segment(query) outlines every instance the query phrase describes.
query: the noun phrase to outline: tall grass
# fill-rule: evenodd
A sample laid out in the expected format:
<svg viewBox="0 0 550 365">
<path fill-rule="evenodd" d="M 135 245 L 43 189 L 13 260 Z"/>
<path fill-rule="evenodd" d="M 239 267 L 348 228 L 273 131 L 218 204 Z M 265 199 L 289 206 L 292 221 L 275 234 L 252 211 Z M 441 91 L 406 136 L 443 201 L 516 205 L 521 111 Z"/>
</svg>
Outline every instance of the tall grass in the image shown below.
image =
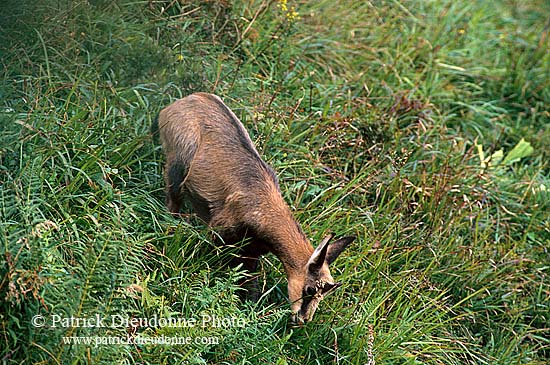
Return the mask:
<svg viewBox="0 0 550 365">
<path fill-rule="evenodd" d="M 546 364 L 549 352 L 549 232 L 550 60 L 546 1 L 477 1 L 289 2 L 271 1 L 200 2 L 123 0 L 86 2 L 7 1 L 1 21 L 0 236 L 2 255 L 0 287 L 0 354 L 3 363 L 38 363 L 355 364 Z M 240 300 L 238 284 L 243 273 L 226 265 L 235 248 L 215 246 L 214 233 L 193 216 L 176 220 L 163 206 L 162 152 L 149 130 L 156 113 L 174 99 L 198 90 L 219 93 L 243 121 L 265 159 L 277 170 L 284 196 L 313 243 L 329 232 L 358 235 L 358 241 L 336 263 L 332 273 L 345 286 L 324 300 L 313 322 L 300 328 L 290 326 L 284 272 L 273 255 L 261 260 L 262 298 L 256 304 Z M 142 325 L 99 328 L 79 326 L 35 326 L 33 316 L 51 317 L 196 318 L 206 315 L 243 320 L 244 326 L 171 328 Z M 220 340 L 190 345 L 155 346 L 151 345 L 63 344 L 64 336 L 136 336 L 178 336 Z M 523 137 L 534 149 L 511 161 L 509 156 Z"/>
</svg>

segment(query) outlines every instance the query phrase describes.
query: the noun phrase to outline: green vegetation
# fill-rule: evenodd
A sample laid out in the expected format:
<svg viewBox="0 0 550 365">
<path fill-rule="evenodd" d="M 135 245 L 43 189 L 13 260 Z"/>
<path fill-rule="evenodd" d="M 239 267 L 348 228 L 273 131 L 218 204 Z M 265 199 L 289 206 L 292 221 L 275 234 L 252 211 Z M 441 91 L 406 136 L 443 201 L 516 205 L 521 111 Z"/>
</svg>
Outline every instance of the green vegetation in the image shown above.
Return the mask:
<svg viewBox="0 0 550 365">
<path fill-rule="evenodd" d="M 50 1 L 4 0 L 1 15 L 0 158 L 0 355 L 1 363 L 91 364 L 546 364 L 550 355 L 550 167 L 550 4 L 543 0 L 452 1 L 448 0 L 328 1 L 305 2 L 258 0 L 214 1 Z M 218 93 L 245 123 L 264 158 L 278 171 L 283 193 L 314 244 L 326 233 L 355 234 L 360 238 L 336 263 L 332 274 L 345 285 L 322 303 L 313 322 L 299 329 L 290 326 L 284 272 L 273 255 L 262 259 L 263 298 L 256 304 L 238 299 L 240 272 L 224 265 L 233 249 L 213 246 L 213 233 L 195 218 L 175 219 L 168 214 L 163 204 L 162 151 L 150 133 L 151 122 L 162 107 L 194 90 Z M 63 344 L 63 336 L 132 336 L 188 336 L 203 342 L 186 345 Z M 204 315 L 241 321 L 227 325 L 174 327 L 124 324 L 123 318 L 199 318 Z M 117 326 L 96 327 L 52 322 L 57 318 L 94 318 L 117 318 Z M 38 327 L 35 315 L 43 315 L 46 327 Z"/>
</svg>

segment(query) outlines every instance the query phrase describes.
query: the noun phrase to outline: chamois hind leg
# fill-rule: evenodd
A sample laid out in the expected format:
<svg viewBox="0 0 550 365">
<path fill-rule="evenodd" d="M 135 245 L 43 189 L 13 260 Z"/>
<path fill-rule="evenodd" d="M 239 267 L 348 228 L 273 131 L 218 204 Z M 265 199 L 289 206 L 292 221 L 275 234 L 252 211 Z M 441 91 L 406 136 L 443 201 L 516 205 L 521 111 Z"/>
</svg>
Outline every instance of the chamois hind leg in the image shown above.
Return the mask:
<svg viewBox="0 0 550 365">
<path fill-rule="evenodd" d="M 182 196 L 181 185 L 185 177 L 186 171 L 184 171 L 184 166 L 174 158 L 168 157 L 165 169 L 165 182 L 166 204 L 169 211 L 175 215 L 179 213 L 182 203 Z"/>
</svg>

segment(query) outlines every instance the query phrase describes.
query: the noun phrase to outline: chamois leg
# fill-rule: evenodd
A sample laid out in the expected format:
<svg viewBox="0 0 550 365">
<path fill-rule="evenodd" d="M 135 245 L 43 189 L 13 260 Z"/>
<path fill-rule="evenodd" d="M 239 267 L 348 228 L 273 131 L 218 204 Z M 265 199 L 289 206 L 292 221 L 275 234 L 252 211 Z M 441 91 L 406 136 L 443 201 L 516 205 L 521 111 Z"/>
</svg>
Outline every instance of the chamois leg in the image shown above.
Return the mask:
<svg viewBox="0 0 550 365">
<path fill-rule="evenodd" d="M 177 215 L 181 209 L 182 201 L 182 196 L 181 185 L 184 179 L 185 173 L 183 165 L 179 163 L 173 159 L 168 159 L 165 169 L 166 203 L 168 209 L 172 214 Z"/>
<path fill-rule="evenodd" d="M 259 257 L 268 252 L 265 248 L 265 244 L 251 233 L 248 228 L 241 225 L 240 222 L 235 220 L 230 206 L 226 206 L 224 209 L 216 213 L 209 224 L 214 227 L 241 227 L 236 229 L 222 229 L 219 233 L 225 245 L 236 245 L 239 249 L 238 255 L 232 257 L 228 264 L 232 267 L 238 267 L 240 264 L 246 275 L 238 282 L 243 290 L 239 293 L 242 300 L 247 300 L 258 301 L 260 294 L 258 279 L 259 275 L 257 271 L 259 262 Z"/>
<path fill-rule="evenodd" d="M 255 302 L 259 299 L 260 293 L 258 281 L 258 275 L 257 270 L 259 261 L 259 257 L 250 256 L 244 249 L 239 256 L 234 258 L 230 264 L 234 267 L 242 263 L 242 267 L 246 272 L 245 277 L 240 280 L 239 285 L 244 289 L 241 293 L 240 297 L 244 300 L 250 300 Z"/>
</svg>

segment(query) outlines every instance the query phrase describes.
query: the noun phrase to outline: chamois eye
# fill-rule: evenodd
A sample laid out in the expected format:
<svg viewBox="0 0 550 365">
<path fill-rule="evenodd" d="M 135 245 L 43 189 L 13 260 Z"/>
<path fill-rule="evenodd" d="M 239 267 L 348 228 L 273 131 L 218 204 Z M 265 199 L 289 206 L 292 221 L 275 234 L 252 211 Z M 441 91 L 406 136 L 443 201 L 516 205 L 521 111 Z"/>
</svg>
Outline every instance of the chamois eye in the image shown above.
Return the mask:
<svg viewBox="0 0 550 365">
<path fill-rule="evenodd" d="M 307 296 L 312 296 L 316 294 L 316 289 L 313 287 L 309 286 L 305 288 L 305 292 Z"/>
</svg>

